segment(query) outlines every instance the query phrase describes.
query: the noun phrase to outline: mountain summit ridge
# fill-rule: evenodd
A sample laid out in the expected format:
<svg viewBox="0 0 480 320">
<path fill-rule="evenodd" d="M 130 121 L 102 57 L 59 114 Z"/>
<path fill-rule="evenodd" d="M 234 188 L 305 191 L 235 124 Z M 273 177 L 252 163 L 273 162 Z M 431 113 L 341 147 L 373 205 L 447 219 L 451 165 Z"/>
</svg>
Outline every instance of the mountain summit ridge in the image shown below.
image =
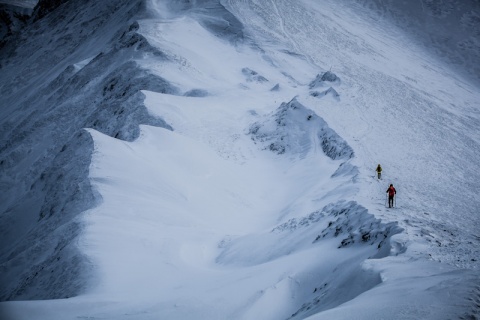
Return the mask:
<svg viewBox="0 0 480 320">
<path fill-rule="evenodd" d="M 33 18 L 18 32 L 10 35 L 0 50 L 0 198 L 0 311 L 14 319 L 26 319 L 35 314 L 39 319 L 120 318 L 227 319 L 337 319 L 382 317 L 439 319 L 477 317 L 480 312 L 475 302 L 479 295 L 478 199 L 474 186 L 479 177 L 474 160 L 480 149 L 478 90 L 463 71 L 437 57 L 397 26 L 405 22 L 395 5 L 368 4 L 360 0 L 350 5 L 329 0 L 320 4 L 314 1 L 126 1 L 44 1 L 39 2 Z M 395 209 L 385 208 L 386 187 L 393 182 L 398 191 Z M 382 181 L 373 176 L 378 162 L 384 169 Z M 380 20 L 373 19 L 380 12 L 386 12 Z"/>
</svg>

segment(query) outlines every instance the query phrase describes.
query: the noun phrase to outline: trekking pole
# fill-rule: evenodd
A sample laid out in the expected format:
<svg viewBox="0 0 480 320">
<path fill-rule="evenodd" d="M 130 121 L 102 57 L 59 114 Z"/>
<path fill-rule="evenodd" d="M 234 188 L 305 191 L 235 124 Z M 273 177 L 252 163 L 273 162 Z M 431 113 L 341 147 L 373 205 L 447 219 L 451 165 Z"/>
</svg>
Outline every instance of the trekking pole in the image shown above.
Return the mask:
<svg viewBox="0 0 480 320">
<path fill-rule="evenodd" d="M 386 196 L 385 207 L 387 207 L 388 195 L 387 193 Z"/>
<path fill-rule="evenodd" d="M 396 208 L 397 207 L 396 202 L 396 195 L 395 193 L 394 200 L 394 207 Z"/>
</svg>

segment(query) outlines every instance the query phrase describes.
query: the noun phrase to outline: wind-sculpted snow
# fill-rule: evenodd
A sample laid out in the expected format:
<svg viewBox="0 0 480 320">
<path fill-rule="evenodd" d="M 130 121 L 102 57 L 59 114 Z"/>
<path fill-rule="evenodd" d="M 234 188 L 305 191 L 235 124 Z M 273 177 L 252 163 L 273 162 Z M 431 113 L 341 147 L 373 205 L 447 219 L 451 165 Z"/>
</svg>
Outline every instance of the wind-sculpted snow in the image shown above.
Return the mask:
<svg viewBox="0 0 480 320">
<path fill-rule="evenodd" d="M 301 104 L 295 98 L 287 103 L 282 103 L 280 107 L 273 113 L 267 116 L 267 120 L 257 122 L 250 127 L 249 133 L 254 141 L 266 146 L 264 148 L 279 154 L 288 153 L 299 154 L 302 158 L 313 148 L 321 147 L 324 153 L 332 159 L 348 159 L 354 156 L 353 149 L 332 129 L 327 124 L 322 118 Z"/>
<path fill-rule="evenodd" d="M 251 265 L 264 263 L 311 247 L 325 243 L 338 249 L 359 245 L 371 246 L 369 253 L 370 257 L 381 258 L 390 254 L 390 237 L 403 231 L 396 223 L 383 223 L 370 214 L 367 209 L 355 202 L 342 200 L 328 205 L 301 218 L 294 218 L 273 228 L 270 233 L 246 235 L 238 238 L 226 239 L 220 244 L 221 252 L 217 259 L 218 264 L 232 264 Z M 259 252 L 269 252 L 266 256 Z"/>
<path fill-rule="evenodd" d="M 384 224 L 380 220 L 369 214 L 367 209 L 352 201 L 348 202 L 344 201 L 330 204 L 318 211 L 316 211 L 301 219 L 292 219 L 281 225 L 273 229 L 273 231 L 292 231 L 309 227 L 315 223 L 328 221 L 328 225 L 318 234 L 313 243 L 329 238 L 333 237 L 341 239 L 337 248 L 342 248 L 356 244 L 363 243 L 371 245 L 376 245 L 379 250 L 386 244 L 389 249 L 388 241 L 391 236 L 402 231 L 395 223 L 390 223 Z M 389 250 L 383 250 L 384 254 L 388 254 Z"/>
<path fill-rule="evenodd" d="M 333 173 L 332 177 L 333 177 L 345 176 L 352 177 L 352 181 L 355 181 L 359 174 L 359 170 L 357 166 L 353 165 L 349 162 L 344 162 L 342 163 L 341 163 L 337 170 Z"/>
<path fill-rule="evenodd" d="M 372 245 L 376 244 L 379 250 L 385 245 L 389 248 L 388 243 L 388 239 L 393 235 L 402 231 L 402 229 L 398 227 L 397 223 L 383 223 L 372 215 L 368 213 L 368 210 L 360 206 L 354 202 L 347 202 L 349 203 L 331 204 L 321 210 L 323 214 L 329 221 L 328 226 L 316 237 L 315 242 L 320 241 L 324 238 L 332 237 L 339 237 L 342 239 L 338 248 L 346 247 L 358 243 L 366 243 Z M 389 250 L 384 251 L 384 257 L 388 254 Z"/>
<path fill-rule="evenodd" d="M 51 163 L 32 185 L 29 191 L 17 204 L 2 215 L 1 233 L 3 241 L 9 245 L 3 247 L 0 280 L 2 284 L 1 300 L 36 299 L 70 297 L 79 293 L 89 282 L 92 275 L 89 271 L 88 261 L 84 255 L 76 249 L 75 242 L 83 227 L 77 215 L 98 202 L 99 196 L 92 190 L 88 176 L 88 169 L 93 148 L 92 139 L 88 133 L 81 131 L 62 146 Z M 34 208 L 35 212 L 28 212 L 29 206 Z M 31 230 L 23 230 L 27 225 Z M 33 216 L 25 217 L 26 212 Z M 22 214 L 22 220 L 17 218 Z"/>
<path fill-rule="evenodd" d="M 479 149 L 477 91 L 458 74 L 429 55 L 385 21 L 372 19 L 367 2 L 310 1 L 162 0 L 65 1 L 45 0 L 22 30 L 8 36 L 0 54 L 0 301 L 0 312 L 0 318 L 25 319 L 264 319 L 475 319 L 479 314 L 478 244 L 475 187 L 477 153 Z M 393 182 L 397 188 L 397 208 L 385 208 L 386 184 Z M 428 9 L 442 18 L 454 13 L 451 9 L 428 1 Z M 475 14 L 464 15 L 462 24 L 475 29 Z M 375 165 L 380 162 L 384 168 L 382 179 L 374 177 Z"/>
<path fill-rule="evenodd" d="M 394 223 L 383 223 L 356 202 L 339 201 L 328 205 L 301 218 L 294 218 L 274 228 L 270 232 L 259 234 L 251 234 L 236 238 L 227 238 L 220 245 L 221 252 L 216 261 L 222 265 L 249 266 L 265 264 L 290 256 L 294 257 L 317 247 L 319 251 L 311 251 L 317 254 L 316 260 L 331 264 L 338 258 L 336 254 L 332 254 L 332 250 L 338 250 L 339 256 L 350 257 L 350 262 L 339 264 L 338 269 L 332 272 L 320 272 L 314 279 L 316 285 L 312 285 L 308 300 L 301 301 L 296 312 L 292 313 L 292 318 L 302 319 L 307 316 L 336 306 L 347 301 L 381 283 L 380 275 L 374 272 L 363 270 L 359 262 L 363 259 L 384 257 L 390 255 L 390 238 L 403 230 Z M 294 295 L 306 295 L 302 288 L 294 289 Z M 294 275 L 298 282 L 302 280 L 303 274 Z M 305 275 L 316 272 L 313 270 L 305 270 Z M 357 255 L 345 250 L 356 249 Z M 319 263 L 318 270 L 324 268 Z"/>
<path fill-rule="evenodd" d="M 229 11 L 228 11 L 220 0 L 207 0 L 193 1 L 171 0 L 166 2 L 166 7 L 161 6 L 158 10 L 160 15 L 164 16 L 168 12 L 169 17 L 175 17 L 187 15 L 194 17 L 197 21 L 214 35 L 227 40 L 233 43 L 243 42 L 245 37 L 242 23 Z M 156 0 L 155 2 L 160 2 Z"/>
<path fill-rule="evenodd" d="M 144 95 L 139 91 L 144 90 L 173 94 L 178 90 L 166 80 L 141 68 L 135 59 L 156 59 L 160 62 L 167 60 L 162 52 L 152 46 L 137 32 L 139 27 L 136 22 L 112 29 L 110 18 L 131 17 L 141 9 L 139 3 L 126 5 L 120 1 L 113 8 L 111 3 L 90 1 L 81 5 L 90 10 L 114 10 L 96 20 L 88 13 L 77 14 L 79 2 L 69 2 L 63 13 L 53 11 L 28 27 L 34 34 L 29 38 L 18 38 L 22 46 L 15 49 L 16 60 L 12 60 L 11 49 L 8 44 L 1 53 L 5 81 L 0 89 L 6 108 L 1 111 L 4 116 L 0 124 L 1 156 L 1 242 L 7 244 L 0 253 L 1 300 L 61 298 L 78 294 L 88 283 L 88 262 L 75 248 L 74 242 L 82 227 L 77 216 L 98 203 L 99 197 L 91 188 L 87 175 L 94 144 L 82 128 L 92 128 L 113 137 L 130 141 L 139 136 L 139 124 L 147 124 L 172 129 L 165 121 L 149 114 L 143 104 Z M 82 51 L 94 38 L 85 35 L 84 29 L 102 32 L 98 39 L 104 39 L 104 43 L 89 52 Z M 50 23 L 56 27 L 50 31 L 55 42 L 48 47 L 38 47 L 45 35 L 36 30 L 45 30 L 43 26 Z M 64 13 L 72 14 L 69 26 L 63 30 L 57 20 Z M 23 57 L 22 72 L 15 72 L 11 61 L 19 61 Z M 58 63 L 54 69 L 47 69 L 54 61 Z M 39 86 L 32 91 L 31 86 Z"/>
</svg>

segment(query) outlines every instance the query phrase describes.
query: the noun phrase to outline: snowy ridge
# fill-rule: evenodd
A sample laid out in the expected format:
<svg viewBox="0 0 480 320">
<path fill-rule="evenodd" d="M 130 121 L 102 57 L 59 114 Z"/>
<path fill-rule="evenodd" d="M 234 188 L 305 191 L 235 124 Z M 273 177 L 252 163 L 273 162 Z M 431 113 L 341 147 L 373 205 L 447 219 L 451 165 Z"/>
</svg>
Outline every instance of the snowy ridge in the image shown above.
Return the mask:
<svg viewBox="0 0 480 320">
<path fill-rule="evenodd" d="M 363 244 L 372 246 L 371 252 L 372 257 L 379 258 L 390 255 L 390 237 L 395 234 L 401 232 L 401 228 L 397 227 L 395 223 L 383 224 L 368 213 L 366 209 L 353 202 L 340 201 L 334 204 L 330 204 L 322 209 L 311 213 L 307 216 L 302 218 L 293 218 L 274 228 L 270 232 L 253 237 L 249 236 L 234 240 L 230 238 L 221 245 L 222 251 L 217 259 L 217 263 L 226 264 L 236 261 L 241 263 L 258 264 L 273 260 L 285 255 L 293 254 L 297 251 L 307 249 L 314 244 L 319 245 L 323 240 L 332 243 L 331 238 L 339 238 L 336 242 L 337 248 L 344 248 L 354 245 Z M 279 243 L 276 247 L 277 252 L 272 250 L 272 241 Z M 248 249 L 242 253 L 241 247 Z M 269 251 L 269 255 L 262 254 Z M 250 244 L 244 244 L 246 240 Z"/>
<path fill-rule="evenodd" d="M 331 159 L 347 159 L 353 157 L 353 151 L 347 143 L 327 125 L 325 121 L 311 110 L 307 109 L 294 98 L 290 102 L 282 104 L 269 119 L 262 123 L 256 123 L 252 125 L 249 131 L 254 141 L 258 141 L 264 144 L 268 144 L 267 148 L 279 154 L 287 153 L 299 154 L 300 158 L 304 158 L 311 148 L 315 148 L 317 143 L 320 145 L 324 153 Z"/>
<path fill-rule="evenodd" d="M 92 191 L 88 177 L 88 170 L 93 149 L 93 141 L 82 129 L 86 127 L 92 127 L 107 134 L 129 140 L 136 138 L 139 133 L 138 124 L 143 123 L 168 127 L 162 119 L 155 119 L 148 115 L 142 103 L 144 96 L 139 91 L 145 89 L 162 92 L 176 91 L 168 82 L 139 68 L 132 58 L 152 55 L 164 59 L 160 52 L 146 43 L 137 32 L 139 25 L 134 23 L 123 30 L 107 31 L 106 35 L 113 37 L 111 42 L 95 50 L 102 51 L 80 67 L 73 62 L 84 52 L 72 51 L 77 45 L 81 48 L 89 47 L 94 39 L 91 35 L 76 37 L 74 42 L 65 40 L 80 31 L 58 24 L 51 32 L 56 35 L 54 45 L 38 51 L 36 39 L 42 35 L 21 39 L 23 45 L 16 49 L 16 54 L 24 58 L 25 69 L 20 74 L 10 71 L 16 67 L 8 56 L 3 59 L 5 80 L 1 89 L 6 103 L 3 110 L 2 135 L 2 203 L 2 242 L 12 244 L 3 248 L 2 299 L 60 298 L 74 295 L 84 289 L 88 281 L 81 274 L 88 273 L 84 255 L 78 251 L 73 243 L 80 232 L 82 224 L 77 217 L 79 213 L 98 203 L 98 196 Z M 88 25 L 103 26 L 108 29 L 109 17 L 104 17 L 102 22 L 92 20 L 91 13 L 84 13 L 78 19 Z M 131 4 L 113 16 L 116 20 L 123 14 L 131 15 L 139 10 L 138 4 Z M 26 82 L 25 87 L 35 86 L 41 76 L 44 85 L 35 90 L 27 90 L 24 95 L 20 83 Z M 55 68 L 43 72 L 51 64 L 44 62 L 54 55 Z M 32 32 L 43 27 L 41 20 L 31 26 Z M 72 11 L 80 10 L 77 3 L 69 3 Z M 95 8 L 101 13 L 109 10 L 109 4 L 104 8 Z M 124 78 L 135 79 L 135 83 L 128 83 Z M 53 20 L 57 19 L 58 13 L 52 12 Z M 25 266 L 26 257 L 33 259 Z M 16 107 L 23 112 L 12 112 Z M 8 44 L 2 53 L 9 51 Z M 29 49 L 34 51 L 35 55 L 30 55 Z M 66 67 L 62 70 L 57 68 L 62 65 Z M 76 115 L 72 118 L 72 109 Z M 63 270 L 71 270 L 64 274 Z"/>
<path fill-rule="evenodd" d="M 385 254 L 390 254 L 389 237 L 403 230 L 397 227 L 395 222 L 384 225 L 377 219 L 372 216 L 367 217 L 363 217 L 368 211 L 352 201 L 344 205 L 334 204 L 322 210 L 326 212 L 330 216 L 337 219 L 328 223 L 328 227 L 323 230 L 316 238 L 315 243 L 321 239 L 330 236 L 338 237 L 340 235 L 347 238 L 342 239 L 338 248 L 346 247 L 354 244 L 364 242 L 373 245 L 378 243 L 377 248 L 380 249 L 385 245 L 389 246 L 387 250 L 383 250 Z M 340 211 L 337 207 L 341 207 Z"/>
<path fill-rule="evenodd" d="M 474 186 L 479 175 L 474 164 L 479 149 L 478 93 L 470 83 L 383 20 L 373 24 L 369 7 L 358 0 L 354 11 L 335 1 L 188 1 L 68 1 L 32 22 L 0 51 L 2 73 L 0 139 L 1 194 L 0 211 L 0 280 L 0 315 L 10 319 L 80 319 L 375 319 L 474 319 L 479 316 L 480 281 L 478 274 L 478 199 Z M 385 188 L 392 181 L 398 189 L 398 208 L 385 209 Z M 377 180 L 372 172 L 379 161 L 384 167 L 383 180 Z"/>
</svg>

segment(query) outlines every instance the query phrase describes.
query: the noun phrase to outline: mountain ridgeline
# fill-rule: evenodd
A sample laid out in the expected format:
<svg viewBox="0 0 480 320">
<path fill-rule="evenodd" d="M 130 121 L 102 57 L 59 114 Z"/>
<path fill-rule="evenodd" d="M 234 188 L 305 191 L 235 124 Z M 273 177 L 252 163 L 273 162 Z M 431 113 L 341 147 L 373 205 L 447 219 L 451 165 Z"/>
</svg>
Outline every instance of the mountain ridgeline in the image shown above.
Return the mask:
<svg viewBox="0 0 480 320">
<path fill-rule="evenodd" d="M 0 53 L 1 59 L 2 85 L 0 89 L 2 97 L 2 121 L 0 125 L 1 149 L 1 244 L 1 277 L 2 289 L 0 296 L 1 300 L 65 298 L 79 293 L 87 282 L 88 264 L 72 244 L 82 227 L 77 220 L 77 215 L 97 204 L 101 200 L 89 184 L 88 175 L 91 155 L 94 149 L 93 141 L 83 128 L 92 128 L 116 138 L 131 141 L 138 136 L 140 123 L 170 128 L 163 120 L 149 115 L 144 107 L 142 89 L 177 95 L 179 90 L 167 81 L 141 68 L 136 61 L 146 56 L 161 60 L 169 58 L 153 47 L 137 32 L 138 26 L 135 19 L 146 14 L 145 3 L 141 1 L 41 1 L 35 9 L 33 18 L 20 32 L 9 36 Z M 61 277 L 66 269 L 72 276 Z"/>
<path fill-rule="evenodd" d="M 446 256 L 455 267 L 476 265 L 478 236 L 460 231 L 473 208 L 456 196 L 466 190 L 472 194 L 465 165 L 478 151 L 476 102 L 457 100 L 445 88 L 453 83 L 466 92 L 479 78 L 478 59 L 480 54 L 478 1 L 356 1 L 342 3 L 325 1 L 338 20 L 326 18 L 315 25 L 298 17 L 322 17 L 323 4 L 292 1 L 174 0 L 40 0 L 35 7 L 18 7 L 22 1 L 5 1 L 0 7 L 0 302 L 14 309 L 31 300 L 60 299 L 72 314 L 85 306 L 69 298 L 89 293 L 102 283 L 106 302 L 90 313 L 93 319 L 107 309 L 121 315 L 182 313 L 189 319 L 198 309 L 214 315 L 219 296 L 227 302 L 217 311 L 226 318 L 245 319 L 272 309 L 269 317 L 301 319 L 329 310 L 360 297 L 351 305 L 354 313 L 368 290 L 376 289 L 375 299 L 394 287 L 399 293 L 412 277 L 422 278 L 416 292 L 423 298 L 430 289 L 436 294 L 457 284 L 454 305 L 470 290 L 476 295 L 463 310 L 465 318 L 478 316 L 478 286 L 464 287 L 465 279 L 476 279 L 474 273 L 442 268 Z M 399 66 L 382 65 L 394 60 L 404 62 L 392 33 L 382 33 L 385 24 L 399 29 L 421 49 L 402 51 L 419 57 L 417 79 Z M 369 167 L 379 162 L 386 163 L 384 178 L 404 182 L 398 189 L 403 207 L 396 212 L 383 207 L 385 180 L 376 179 Z M 414 192 L 434 181 L 455 181 L 425 194 L 423 204 Z M 119 241 L 141 259 L 137 266 L 122 250 L 110 254 Z M 137 293 L 153 305 L 133 302 L 132 313 L 121 305 Z M 442 174 L 455 158 L 463 158 L 453 179 Z M 137 291 L 120 292 L 131 284 L 123 272 L 131 271 Z M 131 186 L 141 190 L 127 202 L 121 203 Z M 156 286 L 166 279 L 165 284 L 167 298 L 159 296 Z M 245 284 L 234 298 L 224 296 L 240 283 Z M 280 307 L 268 309 L 277 298 L 289 301 Z M 371 31 L 363 40 L 352 26 Z M 452 248 L 463 240 L 465 247 L 451 255 Z M 148 272 L 164 270 L 151 282 Z M 129 267 L 115 269 L 119 258 Z M 421 178 L 428 163 L 435 167 Z M 439 86 L 429 93 L 425 83 Z M 351 24 L 338 22 L 342 13 Z M 326 65 L 332 61 L 346 64 L 341 66 Z M 435 28 L 447 28 L 443 37 Z M 313 34 L 321 34 L 316 41 L 309 42 Z M 443 82 L 437 76 L 454 75 Z M 88 318 L 83 309 L 75 316 Z M 423 274 L 423 263 L 432 269 Z M 449 300 L 442 295 L 435 303 Z"/>
<path fill-rule="evenodd" d="M 160 62 L 168 61 L 172 57 L 151 45 L 138 31 L 139 27 L 137 20 L 149 16 L 148 1 L 135 0 L 93 1 L 77 1 L 41 0 L 22 27 L 5 35 L 0 53 L 2 110 L 0 128 L 0 165 L 1 169 L 0 240 L 3 245 L 0 254 L 0 281 L 3 285 L 0 294 L 0 300 L 50 299 L 71 297 L 81 292 L 92 279 L 88 259 L 76 249 L 75 241 L 83 227 L 77 216 L 101 203 L 101 197 L 91 186 L 88 176 L 91 156 L 95 148 L 91 136 L 83 129 L 91 128 L 117 139 L 132 141 L 138 137 L 140 124 L 158 126 L 170 130 L 174 129 L 162 119 L 149 114 L 143 104 L 144 96 L 142 90 L 174 95 L 200 96 L 205 94 L 199 88 L 183 92 L 171 82 L 143 68 L 140 62 L 144 59 L 154 59 Z M 180 15 L 194 14 L 201 17 L 198 22 L 216 36 L 233 43 L 249 41 L 245 38 L 242 25 L 219 1 L 170 1 L 168 5 L 169 12 L 176 12 Z M 352 157 L 353 151 L 316 115 L 310 124 L 321 124 L 322 131 L 317 134 L 325 151 L 332 157 Z M 279 108 L 295 109 L 298 103 L 293 100 Z M 278 148 L 286 148 L 276 143 Z"/>
</svg>

